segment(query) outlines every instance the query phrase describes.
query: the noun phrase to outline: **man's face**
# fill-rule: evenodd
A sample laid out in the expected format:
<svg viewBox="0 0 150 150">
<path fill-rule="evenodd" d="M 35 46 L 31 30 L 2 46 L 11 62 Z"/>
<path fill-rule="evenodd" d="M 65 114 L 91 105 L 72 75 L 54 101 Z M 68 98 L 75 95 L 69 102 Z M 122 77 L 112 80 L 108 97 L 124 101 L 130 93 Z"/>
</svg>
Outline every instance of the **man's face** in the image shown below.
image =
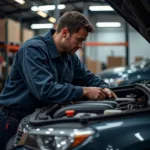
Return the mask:
<svg viewBox="0 0 150 150">
<path fill-rule="evenodd" d="M 64 51 L 69 53 L 73 55 L 77 50 L 82 48 L 83 44 L 83 43 L 86 39 L 88 35 L 88 31 L 84 28 L 82 28 L 77 32 L 72 34 L 71 35 L 67 29 L 67 31 L 65 39 L 63 43 L 64 45 Z"/>
</svg>

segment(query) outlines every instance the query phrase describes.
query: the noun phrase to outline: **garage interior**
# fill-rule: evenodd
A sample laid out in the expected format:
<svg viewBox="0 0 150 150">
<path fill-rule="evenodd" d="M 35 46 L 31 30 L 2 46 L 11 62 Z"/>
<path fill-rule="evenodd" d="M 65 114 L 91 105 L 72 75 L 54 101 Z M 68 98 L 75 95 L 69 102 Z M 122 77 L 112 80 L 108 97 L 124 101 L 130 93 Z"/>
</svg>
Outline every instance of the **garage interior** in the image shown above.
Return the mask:
<svg viewBox="0 0 150 150">
<path fill-rule="evenodd" d="M 1 0 L 0 3 L 0 101 L 0 150 L 34 150 L 120 150 L 150 150 L 150 127 L 150 56 L 150 23 L 149 19 L 150 13 L 150 1 L 146 0 L 45 0 Z M 84 43 L 87 33 L 85 26 L 81 27 L 79 37 L 70 38 L 72 35 L 68 27 L 65 26 L 67 36 L 63 37 L 64 26 L 60 33 L 56 33 L 51 30 L 46 38 L 36 38 L 25 45 L 24 43 L 36 36 L 43 36 L 51 29 L 56 29 L 59 19 L 64 13 L 70 11 L 78 11 L 88 18 L 94 27 L 94 32 L 90 33 Z M 76 55 L 73 54 L 77 48 Z M 82 50 L 78 48 L 82 45 Z M 71 25 L 75 26 L 74 21 Z"/>
<path fill-rule="evenodd" d="M 0 68 L 1 90 L 8 74 L 9 75 L 11 67 L 15 54 L 19 49 L 22 44 L 27 40 L 35 36 L 39 35 L 43 35 L 51 28 L 55 28 L 58 19 L 64 12 L 69 11 L 75 10 L 80 12 L 87 16 L 93 25 L 95 29 L 94 33 L 89 34 L 88 38 L 82 50 L 78 50 L 77 54 L 82 62 L 86 65 L 86 67 L 94 73 L 97 74 L 101 73 L 103 70 L 118 67 L 130 66 L 131 64 L 141 60 L 146 59 L 150 55 L 149 44 L 142 36 L 138 33 L 117 13 L 103 0 L 89 0 L 88 2 L 85 0 L 20 0 L 4 0 L 0 2 L 0 64 Z M 41 27 L 43 23 L 45 26 Z M 109 25 L 114 25 L 112 27 Z M 94 8 L 98 8 L 97 10 Z"/>
</svg>

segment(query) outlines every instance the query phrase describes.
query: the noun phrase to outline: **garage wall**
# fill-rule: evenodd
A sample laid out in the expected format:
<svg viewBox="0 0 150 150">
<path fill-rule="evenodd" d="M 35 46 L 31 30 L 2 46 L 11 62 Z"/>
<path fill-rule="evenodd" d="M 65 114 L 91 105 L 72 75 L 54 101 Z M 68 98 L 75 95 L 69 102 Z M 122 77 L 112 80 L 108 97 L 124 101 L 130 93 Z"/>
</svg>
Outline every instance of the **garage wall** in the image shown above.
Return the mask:
<svg viewBox="0 0 150 150">
<path fill-rule="evenodd" d="M 98 15 L 93 13 L 93 14 L 90 18 L 90 19 L 95 27 L 95 32 L 89 35 L 87 41 L 104 42 L 124 42 L 125 40 L 125 28 L 124 30 L 125 21 L 122 17 L 115 15 Z M 134 29 L 129 25 L 129 55 L 130 53 L 129 60 L 130 64 L 134 62 L 135 58 L 135 57 L 140 56 L 144 58 L 150 56 L 150 44 Z M 111 56 L 112 55 L 117 56 L 121 56 L 125 57 L 125 47 L 123 46 L 101 46 L 97 47 L 87 47 L 86 50 L 86 55 L 102 62 L 105 62 L 105 64 L 107 60 L 107 56 Z M 106 21 L 107 22 L 112 21 L 121 22 L 121 27 L 119 28 L 98 28 L 94 25 L 96 25 L 96 22 L 103 22 Z"/>
<path fill-rule="evenodd" d="M 129 33 L 129 47 L 130 61 L 128 62 L 132 63 L 135 61 L 135 57 L 139 56 L 145 58 L 149 56 L 150 58 L 150 44 L 138 33 L 132 28 L 130 26 Z M 106 63 L 107 61 L 107 56 L 121 56 L 125 57 L 125 47 L 123 46 L 100 46 L 96 47 L 88 47 L 86 48 L 86 52 L 87 56 L 92 57 L 92 58 Z M 91 34 L 88 39 L 88 41 L 103 42 L 124 42 L 125 40 L 125 38 L 124 29 L 117 29 L 113 28 L 115 29 L 107 29 L 96 30 L 96 32 Z"/>
<path fill-rule="evenodd" d="M 106 63 L 107 57 L 108 56 L 112 56 L 110 55 L 117 56 L 125 56 L 125 47 L 123 46 L 96 46 L 94 47 L 87 47 L 87 56 L 92 57 L 94 59 L 99 60 Z M 122 31 L 114 31 L 114 28 L 113 31 L 108 29 L 109 30 L 103 30 L 101 29 L 100 31 L 96 30 L 94 34 L 93 32 L 88 39 L 88 41 L 101 42 L 123 42 L 124 40 L 124 32 Z"/>
<path fill-rule="evenodd" d="M 150 57 L 150 45 L 140 34 L 136 32 L 130 31 L 129 37 L 130 47 L 129 46 L 130 50 L 130 62 L 133 62 L 135 56 L 141 56 L 145 58 Z"/>
</svg>

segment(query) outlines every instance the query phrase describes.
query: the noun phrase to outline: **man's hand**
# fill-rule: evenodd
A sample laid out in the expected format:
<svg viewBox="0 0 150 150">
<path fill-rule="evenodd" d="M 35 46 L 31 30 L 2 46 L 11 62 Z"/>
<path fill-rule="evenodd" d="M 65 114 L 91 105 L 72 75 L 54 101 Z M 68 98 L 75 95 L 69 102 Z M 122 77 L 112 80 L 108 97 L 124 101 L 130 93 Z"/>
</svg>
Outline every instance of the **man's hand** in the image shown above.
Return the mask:
<svg viewBox="0 0 150 150">
<path fill-rule="evenodd" d="M 84 97 L 85 97 L 92 100 L 92 99 L 95 100 L 99 99 L 103 99 L 107 97 L 107 92 L 104 91 L 104 89 L 97 87 L 83 87 L 83 93 Z"/>
<path fill-rule="evenodd" d="M 98 87 L 83 87 L 83 96 L 91 100 L 103 100 L 109 98 L 114 98 L 114 99 L 118 97 L 114 94 L 116 93 L 113 93 L 110 89 L 106 88 L 103 89 Z"/>
<path fill-rule="evenodd" d="M 108 88 L 104 88 L 103 90 L 109 99 L 110 98 L 116 99 L 117 98 L 116 94 L 109 89 Z"/>
</svg>

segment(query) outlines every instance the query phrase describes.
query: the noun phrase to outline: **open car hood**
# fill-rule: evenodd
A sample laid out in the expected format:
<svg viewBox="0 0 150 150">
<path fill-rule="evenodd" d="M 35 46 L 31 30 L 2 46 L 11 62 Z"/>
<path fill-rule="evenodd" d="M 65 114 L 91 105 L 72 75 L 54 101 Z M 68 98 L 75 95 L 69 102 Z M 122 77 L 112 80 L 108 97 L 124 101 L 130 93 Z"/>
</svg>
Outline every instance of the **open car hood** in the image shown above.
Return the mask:
<svg viewBox="0 0 150 150">
<path fill-rule="evenodd" d="M 133 27 L 149 42 L 150 42 L 150 18 L 149 20 L 150 12 L 150 1 L 148 0 L 104 0 L 117 12 Z"/>
</svg>

